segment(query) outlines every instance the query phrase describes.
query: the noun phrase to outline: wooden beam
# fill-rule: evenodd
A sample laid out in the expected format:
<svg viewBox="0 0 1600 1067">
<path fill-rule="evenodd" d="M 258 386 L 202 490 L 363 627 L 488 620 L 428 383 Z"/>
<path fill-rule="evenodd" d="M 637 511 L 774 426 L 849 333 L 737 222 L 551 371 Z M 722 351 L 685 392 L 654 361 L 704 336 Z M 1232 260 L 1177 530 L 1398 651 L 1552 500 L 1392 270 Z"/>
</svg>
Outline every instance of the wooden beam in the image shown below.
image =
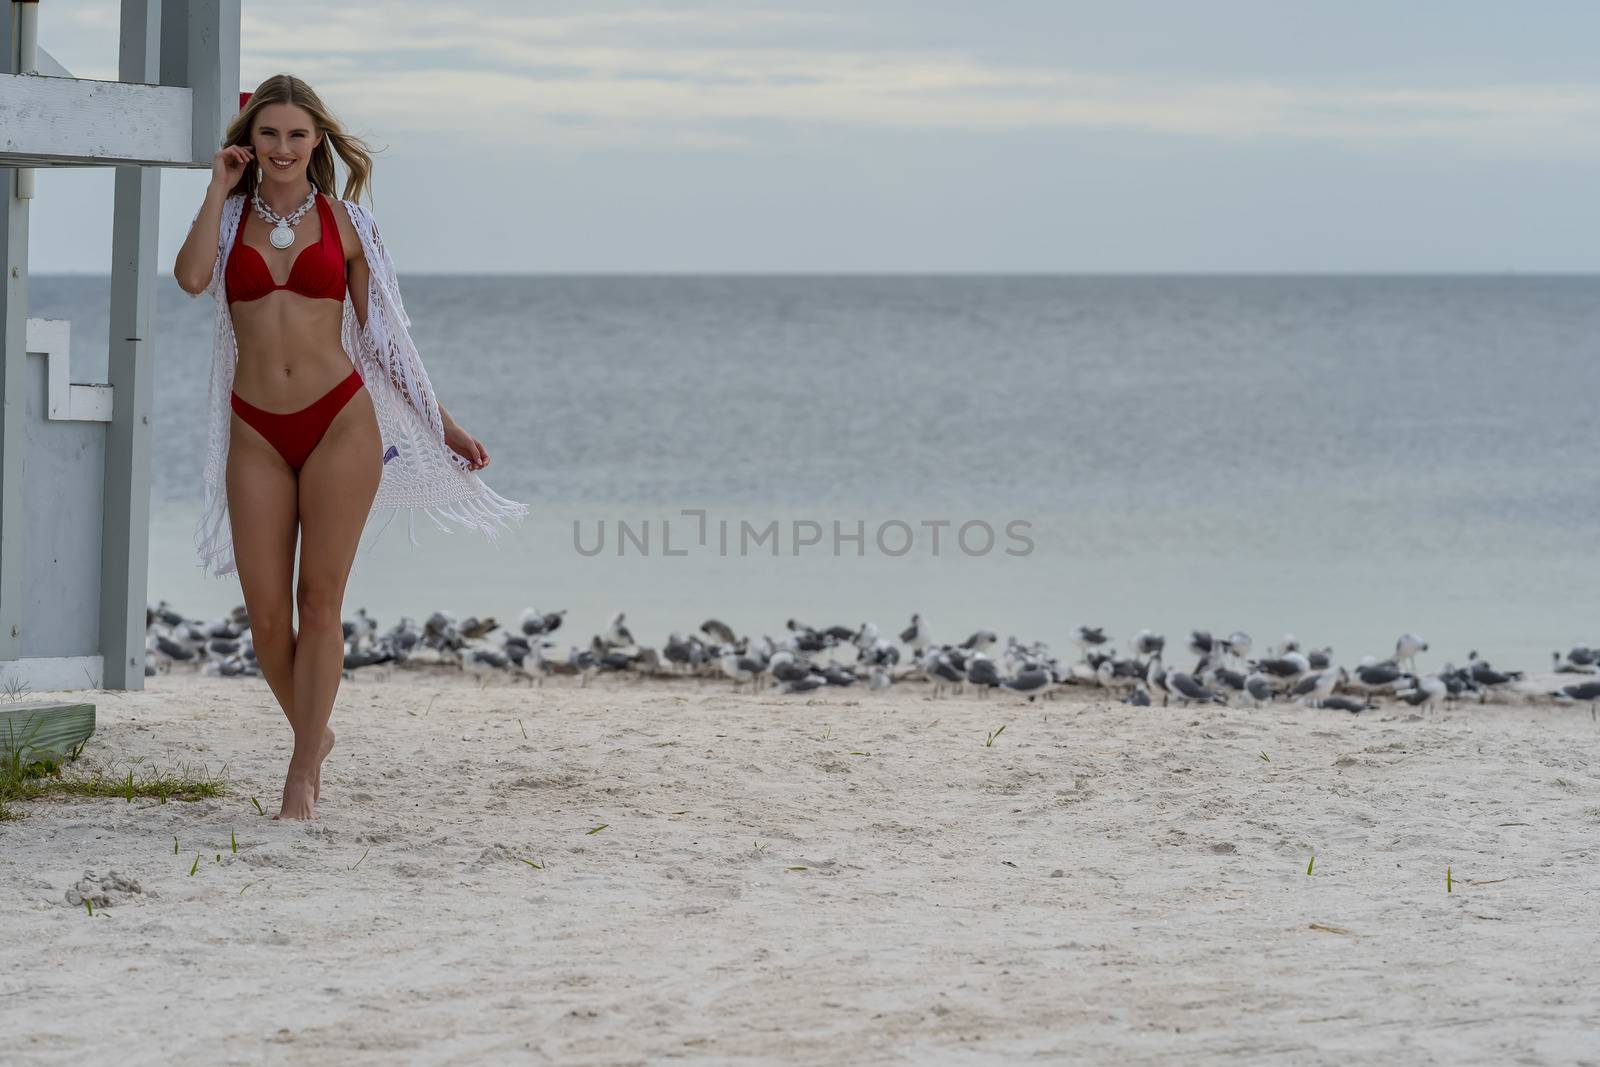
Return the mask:
<svg viewBox="0 0 1600 1067">
<path fill-rule="evenodd" d="M 215 147 L 196 159 L 191 89 L 183 87 L 0 73 L 0 166 L 43 166 L 57 163 L 146 166 L 209 167 Z"/>
<path fill-rule="evenodd" d="M 59 759 L 68 756 L 93 734 L 96 725 L 95 705 L 87 703 L 63 703 L 42 701 L 38 702 L 0 705 L 0 757 L 8 760 L 14 752 L 20 752 L 24 764 L 46 755 Z"/>
<path fill-rule="evenodd" d="M 17 170 L 0 166 L 0 662 L 19 659 L 23 619 L 21 590 L 23 577 L 25 516 L 21 474 L 25 439 L 25 355 L 28 282 L 28 202 L 15 197 Z M 9 9 L 0 21 L 0 78 L 13 77 L 16 60 L 16 20 Z M 4 122 L 0 120 L 0 137 L 4 132 Z"/>
<path fill-rule="evenodd" d="M 148 562 L 151 417 L 153 398 L 153 310 L 155 293 L 160 171 L 152 167 L 118 167 L 115 173 L 108 376 L 115 403 L 105 439 L 102 525 L 100 646 L 104 660 L 104 688 L 142 690 Z M 121 0 L 120 76 L 127 82 L 154 81 L 160 73 L 161 0 Z"/>
</svg>

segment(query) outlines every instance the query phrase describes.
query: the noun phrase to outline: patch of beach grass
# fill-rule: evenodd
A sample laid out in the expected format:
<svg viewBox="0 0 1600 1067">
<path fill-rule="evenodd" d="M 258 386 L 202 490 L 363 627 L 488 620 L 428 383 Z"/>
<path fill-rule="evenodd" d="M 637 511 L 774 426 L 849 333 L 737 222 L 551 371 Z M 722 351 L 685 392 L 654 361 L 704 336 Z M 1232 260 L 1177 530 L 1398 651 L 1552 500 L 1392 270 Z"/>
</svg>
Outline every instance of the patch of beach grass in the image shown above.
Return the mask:
<svg viewBox="0 0 1600 1067">
<path fill-rule="evenodd" d="M 21 747 L 13 747 L 8 757 L 0 762 L 0 821 L 19 817 L 14 804 L 32 801 L 78 799 L 121 799 L 130 804 L 135 798 L 154 799 L 164 804 L 171 800 L 193 801 L 218 797 L 224 794 L 225 784 L 221 778 L 182 764 L 173 770 L 143 769 L 140 777 L 130 765 L 125 772 L 117 763 L 83 759 L 81 743 L 64 759 L 42 757 L 23 762 Z"/>
</svg>

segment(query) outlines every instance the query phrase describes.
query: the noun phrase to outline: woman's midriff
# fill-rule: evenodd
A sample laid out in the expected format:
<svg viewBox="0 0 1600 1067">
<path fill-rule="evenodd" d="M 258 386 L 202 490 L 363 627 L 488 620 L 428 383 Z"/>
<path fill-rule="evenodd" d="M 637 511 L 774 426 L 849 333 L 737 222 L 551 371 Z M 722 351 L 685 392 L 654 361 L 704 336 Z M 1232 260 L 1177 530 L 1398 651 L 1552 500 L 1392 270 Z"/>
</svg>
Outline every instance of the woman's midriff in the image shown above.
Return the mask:
<svg viewBox="0 0 1600 1067">
<path fill-rule="evenodd" d="M 308 406 L 349 375 L 354 365 L 341 344 L 342 302 L 311 298 L 280 290 L 248 303 L 235 303 L 231 308 L 238 355 L 232 390 L 250 404 L 271 412 L 291 412 Z"/>
</svg>

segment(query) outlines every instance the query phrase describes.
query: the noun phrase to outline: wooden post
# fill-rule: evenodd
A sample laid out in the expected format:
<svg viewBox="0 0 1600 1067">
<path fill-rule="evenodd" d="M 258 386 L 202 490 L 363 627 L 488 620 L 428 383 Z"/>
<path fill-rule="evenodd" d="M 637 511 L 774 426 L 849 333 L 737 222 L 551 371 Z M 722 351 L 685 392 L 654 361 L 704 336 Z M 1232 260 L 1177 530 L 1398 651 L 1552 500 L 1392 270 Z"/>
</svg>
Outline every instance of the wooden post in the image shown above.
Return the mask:
<svg viewBox="0 0 1600 1067">
<path fill-rule="evenodd" d="M 21 479 L 24 438 L 25 399 L 23 395 L 27 307 L 28 201 L 16 198 L 16 168 L 0 168 L 0 195 L 5 200 L 0 215 L 0 335 L 0 441 L 0 662 L 20 658 L 22 617 L 21 588 L 25 528 Z M 7 3 L 0 17 L 0 74 L 15 73 L 17 63 L 17 17 L 14 4 Z"/>
<path fill-rule="evenodd" d="M 116 167 L 115 172 L 108 375 L 115 408 L 105 437 L 100 640 L 104 668 L 103 687 L 117 689 L 142 689 L 148 566 L 152 379 L 152 324 L 156 277 L 160 170 L 152 167 Z M 150 84 L 160 81 L 161 0 L 122 0 L 119 81 Z"/>
</svg>

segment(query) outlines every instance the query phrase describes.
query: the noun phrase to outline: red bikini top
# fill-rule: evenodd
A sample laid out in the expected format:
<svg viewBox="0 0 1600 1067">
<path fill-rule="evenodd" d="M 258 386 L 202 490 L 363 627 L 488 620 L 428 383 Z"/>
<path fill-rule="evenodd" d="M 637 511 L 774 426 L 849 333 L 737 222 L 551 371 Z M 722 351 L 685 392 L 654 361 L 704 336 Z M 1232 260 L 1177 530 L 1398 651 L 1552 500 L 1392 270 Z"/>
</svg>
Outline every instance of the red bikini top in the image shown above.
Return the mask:
<svg viewBox="0 0 1600 1067">
<path fill-rule="evenodd" d="M 250 207 L 247 203 L 241 213 L 240 224 L 223 274 L 228 303 L 258 299 L 274 291 L 285 289 L 308 297 L 344 300 L 347 287 L 342 241 L 332 210 L 323 194 L 317 192 L 316 204 L 322 228 L 319 242 L 303 249 L 294 259 L 287 282 L 281 285 L 276 284 L 261 253 L 242 239 Z"/>
</svg>

